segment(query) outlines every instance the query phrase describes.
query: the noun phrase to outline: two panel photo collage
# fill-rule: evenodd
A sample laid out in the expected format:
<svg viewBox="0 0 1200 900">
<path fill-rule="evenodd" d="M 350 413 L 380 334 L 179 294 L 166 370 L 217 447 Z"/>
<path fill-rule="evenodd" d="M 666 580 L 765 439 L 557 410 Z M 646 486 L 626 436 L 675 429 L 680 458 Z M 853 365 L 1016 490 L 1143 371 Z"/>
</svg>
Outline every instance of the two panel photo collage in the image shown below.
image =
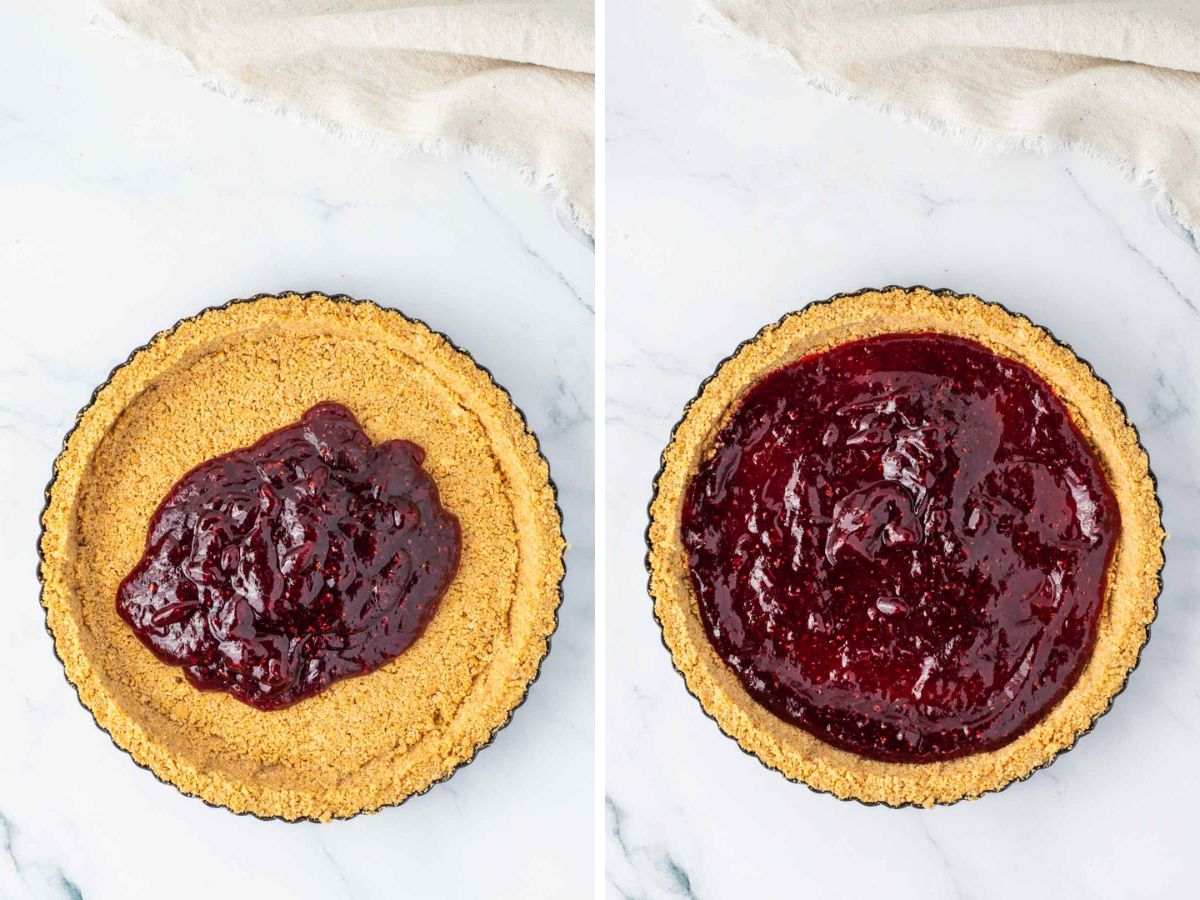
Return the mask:
<svg viewBox="0 0 1200 900">
<path fill-rule="evenodd" d="M 1039 900 L 1195 897 L 1200 866 L 1200 3 L 1147 0 L 5 0 L 0 3 L 0 310 L 0 552 L 8 585 L 0 660 L 0 900 L 673 900 Z"/>
</svg>

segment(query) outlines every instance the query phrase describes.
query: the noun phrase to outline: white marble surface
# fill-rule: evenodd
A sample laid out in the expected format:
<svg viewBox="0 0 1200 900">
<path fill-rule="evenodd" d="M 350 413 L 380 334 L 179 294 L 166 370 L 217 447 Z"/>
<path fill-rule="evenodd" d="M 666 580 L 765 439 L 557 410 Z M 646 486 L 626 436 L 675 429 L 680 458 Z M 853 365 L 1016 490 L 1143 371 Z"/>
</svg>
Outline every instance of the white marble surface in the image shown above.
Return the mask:
<svg viewBox="0 0 1200 900">
<path fill-rule="evenodd" d="M 1069 155 L 983 156 L 803 86 L 782 63 L 757 58 L 736 42 L 692 27 L 689 1 L 609 0 L 608 41 L 607 618 L 608 889 L 612 897 L 1171 897 L 1194 896 L 1200 856 L 1200 772 L 1195 763 L 1200 730 L 1200 525 L 1200 256 L 1154 208 L 1151 192 L 1128 187 L 1116 174 Z M 1025 312 L 1069 342 L 1109 380 L 1139 426 L 1159 479 L 1171 541 L 1158 621 L 1140 667 L 1108 716 L 1071 752 L 1027 782 L 975 802 L 927 811 L 866 808 L 809 792 L 761 766 L 718 732 L 671 668 L 646 597 L 642 536 L 651 481 L 670 428 L 701 381 L 738 342 L 784 312 L 840 291 L 896 283 L 974 291 Z"/>
<path fill-rule="evenodd" d="M 592 538 L 593 253 L 557 222 L 552 196 L 533 194 L 506 174 L 474 161 L 383 158 L 198 87 L 178 64 L 137 54 L 131 44 L 89 27 L 78 4 L 20 0 L 0 6 L 0 568 L 4 576 L 0 669 L 0 898 L 281 897 L 589 897 L 593 885 Z M 572 547 L 560 626 L 542 675 L 510 726 L 455 778 L 399 808 L 328 825 L 266 823 L 206 807 L 157 781 L 113 747 L 78 703 L 51 651 L 37 598 L 34 547 L 43 489 L 62 437 L 93 388 L 130 350 L 182 316 L 232 297 L 286 289 L 315 289 L 377 299 L 419 316 L 472 351 L 512 393 L 541 437 L 560 490 Z"/>
</svg>

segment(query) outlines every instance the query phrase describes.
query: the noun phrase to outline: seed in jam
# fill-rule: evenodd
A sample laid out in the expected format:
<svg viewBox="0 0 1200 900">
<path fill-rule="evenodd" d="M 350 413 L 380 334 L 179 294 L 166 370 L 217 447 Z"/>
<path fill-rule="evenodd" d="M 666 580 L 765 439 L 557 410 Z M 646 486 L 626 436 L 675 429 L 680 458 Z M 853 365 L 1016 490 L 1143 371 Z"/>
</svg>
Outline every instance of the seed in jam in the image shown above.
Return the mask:
<svg viewBox="0 0 1200 900">
<path fill-rule="evenodd" d="M 715 448 L 688 485 L 682 517 L 682 538 L 708 639 L 758 703 L 828 743 L 874 760 L 931 763 L 1000 747 L 1032 728 L 1070 690 L 1092 653 L 1120 516 L 1099 462 L 1051 388 L 1031 370 L 971 340 L 936 334 L 906 334 L 859 340 L 810 356 L 770 374 L 749 390 L 715 438 Z"/>
<path fill-rule="evenodd" d="M 400 655 L 421 635 L 458 568 L 460 537 L 458 520 L 440 505 L 437 487 L 421 467 L 425 452 L 413 442 L 393 440 L 373 445 L 349 410 L 339 404 L 321 403 L 308 410 L 300 421 L 262 437 L 256 444 L 203 463 L 185 475 L 165 497 L 151 521 L 144 556 L 118 588 L 117 610 L 146 646 L 167 664 L 181 666 L 188 681 L 201 690 L 223 690 L 259 710 L 279 709 L 320 692 L 336 680 L 371 672 Z"/>
</svg>

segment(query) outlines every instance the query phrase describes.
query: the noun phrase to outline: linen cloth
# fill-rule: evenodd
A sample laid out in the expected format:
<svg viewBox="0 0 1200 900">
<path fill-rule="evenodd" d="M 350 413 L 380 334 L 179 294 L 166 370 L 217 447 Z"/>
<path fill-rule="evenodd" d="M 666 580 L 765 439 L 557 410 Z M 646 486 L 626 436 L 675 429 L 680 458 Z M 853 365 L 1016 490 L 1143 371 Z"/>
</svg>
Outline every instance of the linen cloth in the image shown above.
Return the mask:
<svg viewBox="0 0 1200 900">
<path fill-rule="evenodd" d="M 126 28 L 182 53 L 204 79 L 232 95 L 263 102 L 345 134 L 394 150 L 468 151 L 517 171 L 534 187 L 551 187 L 561 193 L 573 218 L 590 233 L 594 226 L 594 37 L 592 0 L 180 0 L 97 0 Z"/>
<path fill-rule="evenodd" d="M 1155 184 L 1171 213 L 1197 239 L 1200 211 L 1200 3 L 1160 0 L 1032 0 L 702 0 L 702 21 L 724 32 L 743 35 L 793 63 L 810 81 L 833 92 L 890 111 L 961 140 L 987 147 L 1070 148 L 1114 165 L 1136 182 Z"/>
</svg>

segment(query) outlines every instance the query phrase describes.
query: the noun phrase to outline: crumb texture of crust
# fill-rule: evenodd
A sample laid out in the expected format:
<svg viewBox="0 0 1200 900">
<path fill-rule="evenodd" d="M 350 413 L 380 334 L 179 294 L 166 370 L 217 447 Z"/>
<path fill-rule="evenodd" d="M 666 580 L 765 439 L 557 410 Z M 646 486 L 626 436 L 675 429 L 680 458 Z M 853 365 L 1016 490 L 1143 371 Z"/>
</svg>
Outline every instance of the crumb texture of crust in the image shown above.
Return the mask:
<svg viewBox="0 0 1200 900">
<path fill-rule="evenodd" d="M 889 288 L 839 296 L 788 315 L 739 347 L 702 386 L 675 429 L 656 480 L 647 535 L 650 591 L 665 643 L 688 688 L 723 731 L 769 767 L 816 790 L 870 804 L 926 807 L 976 797 L 1025 778 L 1070 748 L 1109 707 L 1136 665 L 1154 619 L 1164 557 L 1161 509 L 1147 457 L 1136 432 L 1106 384 L 1073 351 L 1026 318 L 973 296 L 918 288 Z M 857 339 L 903 332 L 937 332 L 971 338 L 1033 369 L 1055 389 L 1101 462 L 1121 511 L 1121 532 L 1109 569 L 1104 611 L 1092 657 L 1071 692 L 1033 729 L 1002 748 L 945 762 L 916 764 L 878 762 L 845 752 L 774 716 L 754 701 L 712 647 L 703 628 L 680 536 L 682 505 L 688 482 L 743 393 L 768 373 L 799 358 Z"/>
<path fill-rule="evenodd" d="M 238 301 L 200 313 L 157 336 L 114 372 L 83 411 L 56 461 L 42 521 L 40 578 L 48 628 L 68 678 L 101 727 L 138 762 L 185 793 L 241 813 L 292 820 L 346 817 L 398 803 L 442 780 L 471 758 L 504 726 L 536 676 L 557 622 L 565 551 L 560 514 L 546 462 L 513 401 L 471 357 L 419 322 L 371 303 L 317 294 L 289 294 Z M 399 657 L 371 674 L 338 682 L 322 693 L 285 709 L 263 713 L 221 692 L 198 691 L 146 649 L 115 612 L 116 587 L 143 552 L 147 525 L 163 495 L 191 468 L 296 420 L 323 399 L 342 403 L 355 414 L 372 440 L 409 439 L 421 445 L 444 506 L 458 517 L 463 532 L 460 567 L 423 636 Z"/>
</svg>

